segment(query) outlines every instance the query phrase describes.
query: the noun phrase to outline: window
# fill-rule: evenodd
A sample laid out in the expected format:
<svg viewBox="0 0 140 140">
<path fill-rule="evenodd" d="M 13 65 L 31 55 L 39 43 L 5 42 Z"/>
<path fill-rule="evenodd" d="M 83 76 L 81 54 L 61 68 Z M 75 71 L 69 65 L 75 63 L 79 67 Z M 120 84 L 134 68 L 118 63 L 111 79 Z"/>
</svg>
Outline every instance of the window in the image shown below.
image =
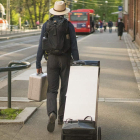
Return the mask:
<svg viewBox="0 0 140 140">
<path fill-rule="evenodd" d="M 87 21 L 88 19 L 87 15 L 71 15 L 71 21 Z"/>
</svg>

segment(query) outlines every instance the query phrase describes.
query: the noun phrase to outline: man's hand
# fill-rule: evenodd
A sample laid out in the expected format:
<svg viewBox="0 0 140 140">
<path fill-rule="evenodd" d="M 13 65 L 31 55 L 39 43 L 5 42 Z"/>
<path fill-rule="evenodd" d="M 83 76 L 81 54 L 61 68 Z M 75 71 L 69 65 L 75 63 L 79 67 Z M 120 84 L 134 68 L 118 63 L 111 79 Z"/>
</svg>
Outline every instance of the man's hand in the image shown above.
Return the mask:
<svg viewBox="0 0 140 140">
<path fill-rule="evenodd" d="M 37 69 L 37 74 L 43 73 L 42 72 L 42 68 L 38 68 L 40 69 Z"/>
</svg>

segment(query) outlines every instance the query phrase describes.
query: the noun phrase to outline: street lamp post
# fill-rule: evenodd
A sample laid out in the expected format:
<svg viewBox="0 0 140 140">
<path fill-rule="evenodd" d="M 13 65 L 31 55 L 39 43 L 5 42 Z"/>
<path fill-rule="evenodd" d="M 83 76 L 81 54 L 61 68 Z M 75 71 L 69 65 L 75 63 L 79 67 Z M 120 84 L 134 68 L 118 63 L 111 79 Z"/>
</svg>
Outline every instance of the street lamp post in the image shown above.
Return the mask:
<svg viewBox="0 0 140 140">
<path fill-rule="evenodd" d="M 7 9 L 6 14 L 7 14 L 6 18 L 9 26 L 10 24 L 10 0 L 7 0 Z"/>
<path fill-rule="evenodd" d="M 105 19 L 107 22 L 107 5 L 108 1 L 105 1 L 106 5 L 106 12 Z"/>
<path fill-rule="evenodd" d="M 86 1 L 83 0 L 83 10 L 85 7 L 85 3 L 84 2 Z"/>
</svg>

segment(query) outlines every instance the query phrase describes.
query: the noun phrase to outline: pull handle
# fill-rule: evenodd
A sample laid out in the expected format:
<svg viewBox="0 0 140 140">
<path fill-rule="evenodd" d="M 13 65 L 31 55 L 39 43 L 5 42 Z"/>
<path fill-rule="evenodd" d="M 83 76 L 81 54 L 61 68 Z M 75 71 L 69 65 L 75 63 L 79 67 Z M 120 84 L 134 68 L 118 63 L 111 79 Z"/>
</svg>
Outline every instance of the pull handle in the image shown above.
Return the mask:
<svg viewBox="0 0 140 140">
<path fill-rule="evenodd" d="M 91 122 L 92 121 L 92 117 L 90 116 L 88 116 L 83 119 L 86 120 L 87 118 L 91 118 Z"/>
</svg>

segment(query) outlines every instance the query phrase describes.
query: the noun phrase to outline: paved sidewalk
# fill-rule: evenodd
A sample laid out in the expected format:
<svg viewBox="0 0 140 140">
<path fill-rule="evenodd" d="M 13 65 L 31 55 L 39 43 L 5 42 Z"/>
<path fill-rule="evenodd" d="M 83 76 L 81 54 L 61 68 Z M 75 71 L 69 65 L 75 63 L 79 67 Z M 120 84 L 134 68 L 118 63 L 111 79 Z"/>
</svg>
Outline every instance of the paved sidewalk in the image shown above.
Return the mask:
<svg viewBox="0 0 140 140">
<path fill-rule="evenodd" d="M 98 124 L 102 129 L 102 140 L 139 140 L 140 136 L 140 97 L 139 84 L 140 84 L 138 79 L 140 71 L 139 70 L 139 57 L 140 52 L 137 46 L 136 46 L 131 42 L 131 38 L 125 32 L 122 41 L 117 37 L 117 33 L 113 32 L 113 33 L 104 32 L 106 33 L 96 33 L 89 35 L 83 39 L 78 41 L 78 46 L 81 60 L 101 60 L 100 88 L 99 86 L 99 101 L 98 120 Z M 35 106 L 39 108 L 24 125 L 16 124 L 0 125 L 0 139 L 3 140 L 60 140 L 61 134 L 61 127 L 56 124 L 56 128 L 53 134 L 47 132 L 46 126 L 48 118 L 46 114 L 46 102 L 31 102 L 27 103 L 19 102 L 12 102 L 12 106 L 22 107 L 29 106 Z M 15 81 L 13 97 L 19 93 L 19 98 L 24 97 L 26 98 L 28 86 L 28 77 L 30 74 L 35 72 L 35 67 L 32 67 L 32 69 L 27 70 L 22 74 L 14 78 L 13 85 Z M 20 94 L 19 86 L 18 84 L 22 85 L 25 82 L 24 86 L 25 90 Z M 3 95 L 5 98 L 4 90 L 5 86 L 0 91 L 1 91 L 0 95 Z M 5 106 L 7 102 L 0 102 L 0 106 Z M 46 64 L 44 62 L 44 69 Z M 19 91 L 15 94 L 17 89 Z"/>
</svg>

